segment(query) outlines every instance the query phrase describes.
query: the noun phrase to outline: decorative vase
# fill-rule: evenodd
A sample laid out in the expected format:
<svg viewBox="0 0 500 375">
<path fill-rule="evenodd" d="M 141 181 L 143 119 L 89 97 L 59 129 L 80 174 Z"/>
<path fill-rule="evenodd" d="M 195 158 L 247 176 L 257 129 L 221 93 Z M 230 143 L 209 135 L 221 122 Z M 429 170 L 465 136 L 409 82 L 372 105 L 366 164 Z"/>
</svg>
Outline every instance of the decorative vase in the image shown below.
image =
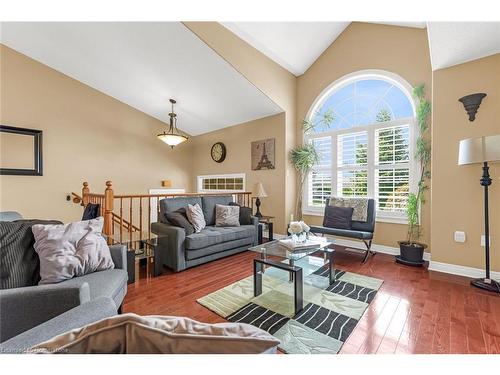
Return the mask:
<svg viewBox="0 0 500 375">
<path fill-rule="evenodd" d="M 307 233 L 305 232 L 301 232 L 303 233 L 296 234 L 292 234 L 292 240 L 294 244 L 302 244 L 306 242 L 307 240 Z"/>
</svg>

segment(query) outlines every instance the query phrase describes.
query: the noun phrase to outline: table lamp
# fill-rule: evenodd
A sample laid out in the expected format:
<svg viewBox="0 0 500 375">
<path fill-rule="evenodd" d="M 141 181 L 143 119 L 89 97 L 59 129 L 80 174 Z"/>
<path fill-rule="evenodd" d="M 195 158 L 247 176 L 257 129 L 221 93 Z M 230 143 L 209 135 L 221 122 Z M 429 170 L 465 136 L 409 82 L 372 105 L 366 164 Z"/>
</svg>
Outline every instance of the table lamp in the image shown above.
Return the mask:
<svg viewBox="0 0 500 375">
<path fill-rule="evenodd" d="M 479 288 L 498 293 L 500 293 L 500 283 L 490 278 L 490 252 L 489 229 L 489 217 L 488 188 L 492 181 L 489 174 L 489 169 L 488 162 L 500 162 L 500 133 L 499 135 L 487 136 L 476 138 L 465 139 L 460 141 L 458 165 L 477 164 L 483 164 L 483 174 L 480 183 L 484 188 L 484 213 L 485 235 L 485 259 L 486 277 L 472 280 L 471 284 Z"/>
<path fill-rule="evenodd" d="M 255 206 L 256 204 L 256 211 L 255 216 L 259 218 L 259 219 L 263 217 L 260 211 L 260 207 L 261 203 L 260 198 L 264 198 L 268 196 L 261 182 L 259 182 L 255 184 L 254 189 L 252 193 L 253 197 L 256 197 Z"/>
</svg>

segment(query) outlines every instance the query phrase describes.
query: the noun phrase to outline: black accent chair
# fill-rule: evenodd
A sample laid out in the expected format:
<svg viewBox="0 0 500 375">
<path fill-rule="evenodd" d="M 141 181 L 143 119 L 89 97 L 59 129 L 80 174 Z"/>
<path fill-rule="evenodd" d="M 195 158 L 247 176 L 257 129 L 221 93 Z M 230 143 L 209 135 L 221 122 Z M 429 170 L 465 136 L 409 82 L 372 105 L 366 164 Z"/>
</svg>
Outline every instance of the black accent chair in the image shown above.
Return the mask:
<svg viewBox="0 0 500 375">
<path fill-rule="evenodd" d="M 351 238 L 362 240 L 366 247 L 365 253 L 362 263 L 366 262 L 370 254 L 374 255 L 376 253 L 371 250 L 372 241 L 375 228 L 376 209 L 375 200 L 369 198 L 368 203 L 367 222 L 352 221 L 351 229 L 342 229 L 320 226 L 311 226 L 310 228 L 311 233 L 325 235 L 330 235 L 342 237 Z M 326 199 L 326 206 L 328 206 L 330 199 Z"/>
</svg>

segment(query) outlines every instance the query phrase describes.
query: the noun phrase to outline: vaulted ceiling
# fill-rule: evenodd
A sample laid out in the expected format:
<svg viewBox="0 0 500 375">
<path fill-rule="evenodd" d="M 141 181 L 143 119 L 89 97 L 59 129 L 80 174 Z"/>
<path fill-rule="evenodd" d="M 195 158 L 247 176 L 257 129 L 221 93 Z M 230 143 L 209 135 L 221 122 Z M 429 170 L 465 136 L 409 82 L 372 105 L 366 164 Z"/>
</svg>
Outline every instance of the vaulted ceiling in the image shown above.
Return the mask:
<svg viewBox="0 0 500 375">
<path fill-rule="evenodd" d="M 169 97 L 177 100 L 178 127 L 191 135 L 197 135 L 282 112 L 281 108 L 259 90 L 180 22 L 144 22 L 66 23 L 48 22 L 44 23 L 1 23 L 1 42 L 6 45 L 30 57 L 160 120 L 167 122 L 170 109 Z"/>
<path fill-rule="evenodd" d="M 324 51 L 333 42 L 351 22 L 224 22 L 223 25 L 251 45 L 292 73 L 297 76 L 302 75 Z M 405 27 L 428 28 L 428 34 L 432 68 L 435 70 L 451 66 L 500 52 L 500 22 L 376 22 L 378 23 Z"/>
<path fill-rule="evenodd" d="M 2 23 L 0 37 L 2 43 L 30 57 L 162 121 L 168 122 L 169 98 L 177 99 L 178 127 L 192 135 L 197 135 L 282 112 L 281 108 L 249 81 L 180 22 L 117 22 L 85 23 L 28 22 L 22 23 Z M 303 74 L 351 22 L 224 22 L 224 26 L 296 76 Z M 408 27 L 427 28 L 433 70 L 458 64 L 500 52 L 500 22 L 382 22 L 386 24 Z"/>
</svg>

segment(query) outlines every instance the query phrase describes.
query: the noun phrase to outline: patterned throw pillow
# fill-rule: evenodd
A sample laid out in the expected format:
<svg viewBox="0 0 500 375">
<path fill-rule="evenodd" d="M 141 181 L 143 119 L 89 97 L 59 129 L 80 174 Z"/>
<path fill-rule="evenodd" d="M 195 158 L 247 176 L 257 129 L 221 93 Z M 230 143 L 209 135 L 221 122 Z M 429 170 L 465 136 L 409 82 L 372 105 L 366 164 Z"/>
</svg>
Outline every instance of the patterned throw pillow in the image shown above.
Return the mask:
<svg viewBox="0 0 500 375">
<path fill-rule="evenodd" d="M 330 202 L 330 206 L 345 207 L 352 207 L 353 211 L 352 220 L 355 221 L 366 222 L 368 213 L 368 198 L 361 198 L 341 197 L 343 198 L 337 197 L 331 197 Z"/>
<path fill-rule="evenodd" d="M 104 220 L 102 216 L 96 219 L 71 223 L 63 225 L 33 225 L 32 230 L 36 241 L 34 247 L 40 258 L 40 273 L 41 279 L 39 284 L 45 284 L 56 283 L 76 277 L 95 272 L 114 268 L 109 248 L 102 234 Z"/>
<path fill-rule="evenodd" d="M 206 223 L 202 209 L 198 203 L 194 205 L 188 204 L 188 206 L 186 210 L 186 215 L 189 221 L 193 226 L 196 233 L 200 233 L 199 232 L 206 227 Z"/>
<path fill-rule="evenodd" d="M 231 206 L 236 206 L 240 207 L 240 211 L 239 218 L 240 225 L 251 225 L 253 224 L 252 219 L 252 210 L 250 207 L 242 206 L 235 202 L 232 202 L 228 204 Z"/>
<path fill-rule="evenodd" d="M 216 218 L 215 222 L 216 226 L 221 227 L 236 226 L 240 226 L 239 216 L 240 212 L 240 206 L 229 206 L 216 204 Z"/>
</svg>

